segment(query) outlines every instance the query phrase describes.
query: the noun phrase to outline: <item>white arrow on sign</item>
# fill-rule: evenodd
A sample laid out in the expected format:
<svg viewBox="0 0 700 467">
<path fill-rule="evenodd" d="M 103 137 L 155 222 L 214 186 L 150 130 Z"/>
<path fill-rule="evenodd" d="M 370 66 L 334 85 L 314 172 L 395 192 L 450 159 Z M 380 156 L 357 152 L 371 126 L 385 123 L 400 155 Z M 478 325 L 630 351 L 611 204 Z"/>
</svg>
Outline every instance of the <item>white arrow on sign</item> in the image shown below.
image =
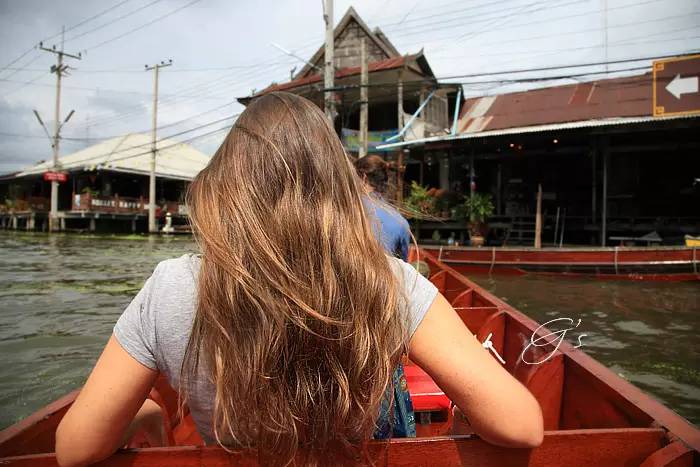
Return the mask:
<svg viewBox="0 0 700 467">
<path fill-rule="evenodd" d="M 681 78 L 678 73 L 671 82 L 666 86 L 666 90 L 676 97 L 677 99 L 681 99 L 682 94 L 694 93 L 698 93 L 698 77 L 689 77 Z"/>
</svg>

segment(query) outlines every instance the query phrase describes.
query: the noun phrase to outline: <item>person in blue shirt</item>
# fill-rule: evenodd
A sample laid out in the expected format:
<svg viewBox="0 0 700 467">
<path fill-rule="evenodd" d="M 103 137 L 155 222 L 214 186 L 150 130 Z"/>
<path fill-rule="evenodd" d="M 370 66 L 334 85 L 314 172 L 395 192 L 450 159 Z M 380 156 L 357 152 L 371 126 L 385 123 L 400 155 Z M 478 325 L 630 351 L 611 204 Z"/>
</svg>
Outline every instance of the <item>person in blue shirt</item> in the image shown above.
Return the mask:
<svg viewBox="0 0 700 467">
<path fill-rule="evenodd" d="M 388 179 L 388 170 L 389 164 L 377 155 L 361 157 L 355 161 L 355 167 L 359 176 L 363 181 L 368 194 L 364 204 L 367 211 L 373 214 L 378 222 L 375 226 L 375 233 L 386 250 L 392 255 L 407 261 L 409 245 L 411 241 L 410 229 L 407 220 L 384 200 L 383 196 Z"/>
</svg>

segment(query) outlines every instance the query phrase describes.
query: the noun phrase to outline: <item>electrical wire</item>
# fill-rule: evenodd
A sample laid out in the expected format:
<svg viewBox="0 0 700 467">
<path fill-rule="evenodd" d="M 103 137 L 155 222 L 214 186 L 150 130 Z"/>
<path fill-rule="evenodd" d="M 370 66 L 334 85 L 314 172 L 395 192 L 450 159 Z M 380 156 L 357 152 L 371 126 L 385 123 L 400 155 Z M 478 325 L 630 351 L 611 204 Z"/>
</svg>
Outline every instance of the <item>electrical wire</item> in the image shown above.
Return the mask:
<svg viewBox="0 0 700 467">
<path fill-rule="evenodd" d="M 154 0 L 150 2 L 120 16 L 88 30 L 73 36 L 66 39 L 65 38 L 65 42 L 69 42 L 74 40 L 85 36 L 94 32 L 99 31 L 113 24 L 138 13 L 141 11 L 154 5 L 163 0 Z"/>
<path fill-rule="evenodd" d="M 118 40 L 129 35 L 133 33 L 141 30 L 153 24 L 171 16 L 195 4 L 200 2 L 202 0 L 192 0 L 186 4 L 179 7 L 169 12 L 143 24 L 129 30 L 121 34 L 96 44 L 89 47 L 85 49 L 86 51 L 93 50 Z"/>
<path fill-rule="evenodd" d="M 88 23 L 106 14 L 133 0 L 122 0 L 116 4 L 98 13 L 67 28 L 63 31 L 43 39 L 42 42 L 46 42 L 47 41 L 58 37 L 62 35 L 63 33 L 71 31 L 78 28 L 83 25 Z"/>
</svg>

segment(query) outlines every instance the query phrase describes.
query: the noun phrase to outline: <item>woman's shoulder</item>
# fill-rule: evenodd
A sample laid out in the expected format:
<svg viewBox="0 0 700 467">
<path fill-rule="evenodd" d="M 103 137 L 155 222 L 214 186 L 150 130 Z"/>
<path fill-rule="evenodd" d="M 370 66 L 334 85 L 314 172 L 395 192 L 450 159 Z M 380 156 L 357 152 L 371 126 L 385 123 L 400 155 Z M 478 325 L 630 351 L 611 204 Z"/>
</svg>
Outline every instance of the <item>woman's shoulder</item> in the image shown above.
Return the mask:
<svg viewBox="0 0 700 467">
<path fill-rule="evenodd" d="M 150 301 L 153 305 L 162 304 L 184 303 L 189 304 L 196 293 L 196 285 L 201 259 L 199 255 L 191 254 L 185 254 L 180 257 L 164 260 L 158 263 L 147 283 L 144 287 L 148 289 Z"/>
<path fill-rule="evenodd" d="M 165 259 L 157 264 L 154 272 L 157 272 L 163 274 L 196 274 L 199 270 L 199 265 L 201 261 L 201 256 L 193 253 L 186 253 L 183 255 L 176 258 Z"/>
<path fill-rule="evenodd" d="M 195 281 L 198 274 L 201 258 L 199 254 L 187 253 L 179 257 L 164 260 L 158 263 L 153 273 L 154 277 L 165 281 L 181 279 Z"/>
<path fill-rule="evenodd" d="M 393 270 L 398 280 L 399 286 L 402 287 L 407 303 L 407 307 L 409 323 L 409 336 L 411 336 L 421 322 L 438 293 L 438 289 L 411 264 L 398 258 L 390 257 L 389 260 Z"/>
</svg>

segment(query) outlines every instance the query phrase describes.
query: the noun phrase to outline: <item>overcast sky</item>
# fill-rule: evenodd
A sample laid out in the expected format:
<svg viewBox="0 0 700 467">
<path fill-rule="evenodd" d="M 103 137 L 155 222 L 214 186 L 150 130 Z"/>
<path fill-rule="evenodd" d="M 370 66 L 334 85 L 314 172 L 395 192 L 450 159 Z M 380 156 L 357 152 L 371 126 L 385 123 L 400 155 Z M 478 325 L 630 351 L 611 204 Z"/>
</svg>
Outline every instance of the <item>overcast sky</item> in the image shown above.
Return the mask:
<svg viewBox="0 0 700 467">
<path fill-rule="evenodd" d="M 270 44 L 276 43 L 306 59 L 323 43 L 322 0 L 90 0 L 0 0 L 0 174 L 8 173 L 51 157 L 51 147 L 31 109 L 36 109 L 52 132 L 55 97 L 55 75 L 48 72 L 56 56 L 32 48 L 43 39 L 45 46 L 60 45 L 60 28 L 65 25 L 65 52 L 83 55 L 81 61 L 66 59 L 73 69 L 63 81 L 61 118 L 74 108 L 75 114 L 64 127 L 61 149 L 62 156 L 96 143 L 101 138 L 150 129 L 153 77 L 143 66 L 172 58 L 174 64 L 161 72 L 159 115 L 160 137 L 174 135 L 224 118 L 241 110 L 235 99 L 271 83 L 289 80 L 291 68 L 304 66 L 299 60 L 286 55 Z M 700 50 L 700 0 L 356 0 L 335 0 L 336 24 L 351 4 L 371 28 L 380 26 L 401 53 L 413 53 L 424 47 L 429 63 L 438 77 L 558 65 L 589 63 L 682 53 Z M 505 92 L 539 85 L 467 84 L 464 91 L 471 95 Z M 192 141 L 193 145 L 210 156 L 226 133 L 221 131 Z M 230 119 L 173 137 L 179 140 L 195 137 L 226 126 Z M 647 61 L 609 66 L 611 70 L 649 65 Z M 484 81 L 494 77 L 457 78 L 457 81 Z M 564 69 L 551 74 L 581 73 L 582 69 Z M 511 77 L 544 76 L 544 71 Z"/>
</svg>

